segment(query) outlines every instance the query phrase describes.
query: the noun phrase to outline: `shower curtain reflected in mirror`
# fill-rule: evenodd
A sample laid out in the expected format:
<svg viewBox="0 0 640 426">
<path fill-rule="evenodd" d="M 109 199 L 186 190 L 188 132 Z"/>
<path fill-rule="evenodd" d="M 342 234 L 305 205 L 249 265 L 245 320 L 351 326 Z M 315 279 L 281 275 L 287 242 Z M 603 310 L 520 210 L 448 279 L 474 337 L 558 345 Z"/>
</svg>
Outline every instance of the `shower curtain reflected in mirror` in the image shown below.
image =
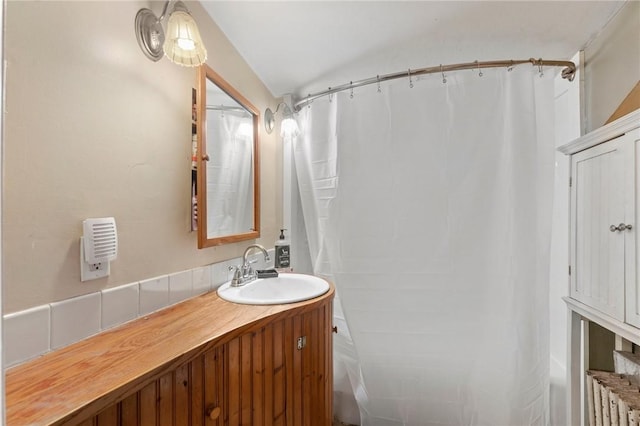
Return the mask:
<svg viewBox="0 0 640 426">
<path fill-rule="evenodd" d="M 207 197 L 207 237 L 211 238 L 248 232 L 253 226 L 253 127 L 252 118 L 248 113 L 229 110 L 224 111 L 207 111 L 207 149 L 210 159 L 207 163 L 206 183 Z"/>
<path fill-rule="evenodd" d="M 358 89 L 353 98 L 344 93 L 316 100 L 298 114 L 301 133 L 294 142 L 295 161 L 314 272 L 334 280 L 338 292 L 335 321 L 340 331 L 335 338 L 336 383 L 349 382 L 358 404 L 362 426 L 475 425 L 531 425 L 548 423 L 548 292 L 550 228 L 553 181 L 553 75 L 542 77 L 528 66 L 508 72 L 504 69 L 487 70 L 482 77 L 468 71 L 447 75 L 447 83 L 433 75 L 413 80 L 413 89 L 402 79 L 383 85 L 381 94 L 374 85 Z"/>
</svg>

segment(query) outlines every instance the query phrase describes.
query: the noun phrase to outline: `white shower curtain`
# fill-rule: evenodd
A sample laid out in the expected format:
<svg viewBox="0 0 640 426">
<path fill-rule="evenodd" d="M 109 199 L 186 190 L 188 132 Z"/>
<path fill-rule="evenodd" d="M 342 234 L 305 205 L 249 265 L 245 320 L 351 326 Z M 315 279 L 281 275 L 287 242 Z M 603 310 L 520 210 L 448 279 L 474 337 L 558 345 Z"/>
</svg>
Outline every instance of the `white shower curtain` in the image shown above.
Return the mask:
<svg viewBox="0 0 640 426">
<path fill-rule="evenodd" d="M 344 371 L 353 390 L 363 426 L 472 425 L 512 426 L 548 424 L 548 275 L 554 151 L 553 130 L 553 77 L 550 69 L 542 77 L 536 68 L 521 66 L 510 72 L 504 69 L 459 72 L 445 77 L 433 75 L 407 80 L 397 80 L 383 85 L 380 91 L 373 85 L 316 100 L 298 114 L 301 133 L 294 142 L 295 160 L 314 272 L 334 280 L 337 290 L 335 357 L 337 373 Z"/>
</svg>

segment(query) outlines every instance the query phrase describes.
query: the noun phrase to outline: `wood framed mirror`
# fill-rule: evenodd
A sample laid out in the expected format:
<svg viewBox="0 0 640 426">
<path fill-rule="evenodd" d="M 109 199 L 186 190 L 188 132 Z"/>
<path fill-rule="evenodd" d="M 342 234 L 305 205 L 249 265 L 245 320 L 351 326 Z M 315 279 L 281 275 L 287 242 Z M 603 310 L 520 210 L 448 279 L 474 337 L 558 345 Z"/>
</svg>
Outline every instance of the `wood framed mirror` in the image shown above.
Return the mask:
<svg viewBox="0 0 640 426">
<path fill-rule="evenodd" d="M 198 89 L 196 127 L 197 137 L 197 212 L 198 248 L 203 248 L 258 238 L 260 233 L 259 145 L 258 138 L 259 112 L 247 99 L 208 66 L 205 64 L 198 68 Z"/>
</svg>

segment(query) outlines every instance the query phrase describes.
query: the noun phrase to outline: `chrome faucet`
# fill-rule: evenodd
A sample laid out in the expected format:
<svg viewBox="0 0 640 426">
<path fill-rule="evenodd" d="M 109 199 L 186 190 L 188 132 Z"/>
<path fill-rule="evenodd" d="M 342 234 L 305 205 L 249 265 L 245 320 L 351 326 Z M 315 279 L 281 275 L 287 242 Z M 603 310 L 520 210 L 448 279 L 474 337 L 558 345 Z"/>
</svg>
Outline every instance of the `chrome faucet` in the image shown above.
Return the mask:
<svg viewBox="0 0 640 426">
<path fill-rule="evenodd" d="M 257 275 L 251 266 L 251 262 L 249 261 L 248 257 L 252 249 L 258 249 L 263 252 L 265 262 L 270 260 L 267 250 L 262 246 L 258 244 L 252 244 L 246 248 L 243 254 L 243 264 L 239 267 L 230 266 L 229 270 L 235 270 L 233 278 L 230 285 L 236 287 L 241 286 L 257 279 Z"/>
</svg>

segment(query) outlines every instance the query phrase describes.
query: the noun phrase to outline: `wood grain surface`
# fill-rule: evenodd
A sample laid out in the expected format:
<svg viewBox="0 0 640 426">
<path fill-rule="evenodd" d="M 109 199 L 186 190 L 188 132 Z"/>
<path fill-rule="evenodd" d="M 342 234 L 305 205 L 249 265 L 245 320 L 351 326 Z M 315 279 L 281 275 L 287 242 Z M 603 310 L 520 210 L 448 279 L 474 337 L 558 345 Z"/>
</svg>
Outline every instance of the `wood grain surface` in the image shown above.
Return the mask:
<svg viewBox="0 0 640 426">
<path fill-rule="evenodd" d="M 319 354 L 331 347 L 331 314 L 334 289 L 332 285 L 328 293 L 312 300 L 286 305 L 253 306 L 230 303 L 221 299 L 213 292 L 191 299 L 12 368 L 6 371 L 6 416 L 8 425 L 95 424 L 165 424 L 178 425 L 217 424 L 217 420 L 203 420 L 203 415 L 211 405 L 220 407 L 227 424 L 281 424 L 302 424 L 302 408 L 289 412 L 297 404 L 306 410 L 305 419 L 322 418 L 322 423 L 307 419 L 304 424 L 330 424 L 331 402 L 318 397 L 331 383 L 331 354 Z M 308 333 L 307 338 L 321 342 L 308 351 L 298 351 L 292 343 L 300 333 Z M 296 404 L 287 403 L 288 398 L 296 398 Z M 282 346 L 267 350 L 275 343 Z M 322 400 L 322 407 L 312 401 Z"/>
</svg>

